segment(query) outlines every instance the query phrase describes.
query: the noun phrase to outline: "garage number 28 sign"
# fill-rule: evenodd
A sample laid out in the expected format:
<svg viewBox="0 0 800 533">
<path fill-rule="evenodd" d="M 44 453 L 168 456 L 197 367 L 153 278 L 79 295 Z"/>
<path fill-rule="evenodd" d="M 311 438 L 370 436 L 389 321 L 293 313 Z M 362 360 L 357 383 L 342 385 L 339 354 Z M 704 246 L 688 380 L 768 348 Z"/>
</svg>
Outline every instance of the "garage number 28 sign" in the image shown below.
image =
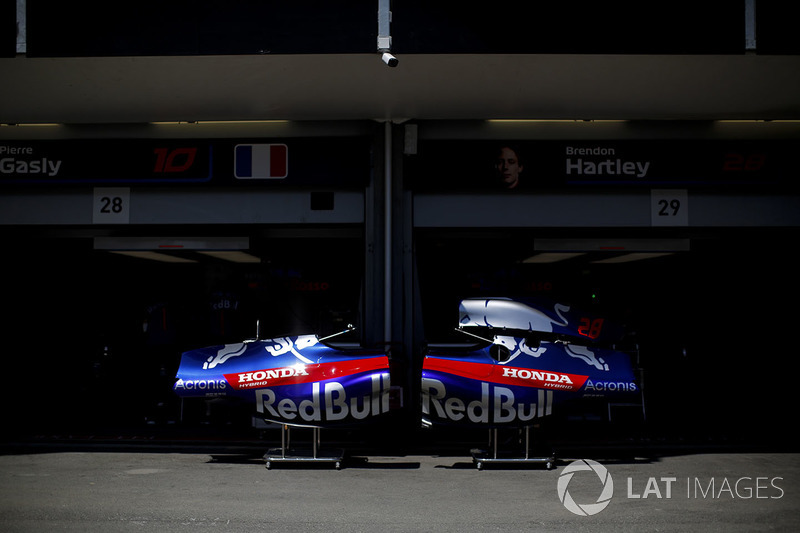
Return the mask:
<svg viewBox="0 0 800 533">
<path fill-rule="evenodd" d="M 95 188 L 93 194 L 93 207 L 92 222 L 95 224 L 128 224 L 130 221 L 130 188 L 124 187 L 105 187 L 101 188 Z"/>
</svg>

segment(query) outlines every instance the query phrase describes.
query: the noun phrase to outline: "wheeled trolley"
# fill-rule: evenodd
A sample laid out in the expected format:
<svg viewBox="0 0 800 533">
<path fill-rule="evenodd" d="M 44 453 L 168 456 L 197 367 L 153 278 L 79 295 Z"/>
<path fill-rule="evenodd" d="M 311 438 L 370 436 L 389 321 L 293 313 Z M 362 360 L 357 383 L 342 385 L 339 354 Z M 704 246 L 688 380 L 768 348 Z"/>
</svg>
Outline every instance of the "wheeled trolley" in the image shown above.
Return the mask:
<svg viewBox="0 0 800 533">
<path fill-rule="evenodd" d="M 477 469 L 482 471 L 484 464 L 543 464 L 549 470 L 555 467 L 555 454 L 539 457 L 532 457 L 530 454 L 530 427 L 524 427 L 524 453 L 521 455 L 511 452 L 499 450 L 498 439 L 498 428 L 492 428 L 490 431 L 490 446 L 491 450 L 485 450 L 475 449 L 471 450 L 472 457 Z"/>
<path fill-rule="evenodd" d="M 312 428 L 312 439 L 311 448 L 293 448 L 291 445 L 291 427 L 285 424 L 281 426 L 281 447 L 269 449 L 264 456 L 267 469 L 271 469 L 274 463 L 281 463 L 285 462 L 298 463 L 332 463 L 338 471 L 341 469 L 343 464 L 344 452 L 342 449 L 325 449 L 321 448 L 320 428 L 316 427 Z"/>
</svg>

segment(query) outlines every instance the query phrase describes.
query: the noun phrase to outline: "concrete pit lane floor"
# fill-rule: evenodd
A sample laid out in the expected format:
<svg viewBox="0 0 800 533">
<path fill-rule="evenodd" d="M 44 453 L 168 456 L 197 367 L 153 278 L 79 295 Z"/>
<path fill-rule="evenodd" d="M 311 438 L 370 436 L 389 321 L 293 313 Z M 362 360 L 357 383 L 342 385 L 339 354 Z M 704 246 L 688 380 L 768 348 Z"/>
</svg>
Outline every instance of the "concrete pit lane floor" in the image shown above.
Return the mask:
<svg viewBox="0 0 800 533">
<path fill-rule="evenodd" d="M 77 533 L 145 531 L 328 532 L 423 531 L 446 532 L 549 531 L 560 530 L 601 532 L 640 531 L 800 531 L 800 453 L 678 453 L 656 457 L 600 458 L 560 458 L 552 471 L 538 465 L 488 466 L 478 471 L 470 456 L 440 456 L 430 455 L 349 457 L 340 471 L 327 464 L 280 464 L 267 471 L 263 458 L 251 453 L 227 453 L 91 450 L 12 450 L 0 455 L 0 532 L 72 531 Z"/>
</svg>

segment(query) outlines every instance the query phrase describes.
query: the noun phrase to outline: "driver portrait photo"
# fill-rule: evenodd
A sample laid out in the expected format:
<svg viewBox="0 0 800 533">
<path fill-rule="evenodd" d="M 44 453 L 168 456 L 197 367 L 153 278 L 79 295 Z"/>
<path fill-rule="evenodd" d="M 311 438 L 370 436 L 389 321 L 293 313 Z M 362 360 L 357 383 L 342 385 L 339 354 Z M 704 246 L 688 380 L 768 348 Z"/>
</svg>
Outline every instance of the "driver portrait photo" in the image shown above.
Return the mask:
<svg viewBox="0 0 800 533">
<path fill-rule="evenodd" d="M 524 178 L 523 173 L 524 167 L 519 150 L 515 147 L 508 145 L 502 145 L 496 150 L 494 162 L 495 182 L 505 189 L 516 189 L 521 187 Z"/>
</svg>

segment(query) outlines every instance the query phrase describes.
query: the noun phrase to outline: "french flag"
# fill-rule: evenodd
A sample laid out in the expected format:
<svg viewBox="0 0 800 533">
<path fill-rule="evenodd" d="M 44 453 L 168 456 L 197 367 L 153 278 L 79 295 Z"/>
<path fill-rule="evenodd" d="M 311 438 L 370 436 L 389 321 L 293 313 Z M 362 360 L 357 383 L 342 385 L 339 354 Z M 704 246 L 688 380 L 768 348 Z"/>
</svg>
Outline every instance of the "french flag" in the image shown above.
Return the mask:
<svg viewBox="0 0 800 533">
<path fill-rule="evenodd" d="M 284 179 L 288 174 L 288 149 L 286 144 L 240 144 L 235 146 L 234 163 L 234 174 L 236 179 Z"/>
</svg>

